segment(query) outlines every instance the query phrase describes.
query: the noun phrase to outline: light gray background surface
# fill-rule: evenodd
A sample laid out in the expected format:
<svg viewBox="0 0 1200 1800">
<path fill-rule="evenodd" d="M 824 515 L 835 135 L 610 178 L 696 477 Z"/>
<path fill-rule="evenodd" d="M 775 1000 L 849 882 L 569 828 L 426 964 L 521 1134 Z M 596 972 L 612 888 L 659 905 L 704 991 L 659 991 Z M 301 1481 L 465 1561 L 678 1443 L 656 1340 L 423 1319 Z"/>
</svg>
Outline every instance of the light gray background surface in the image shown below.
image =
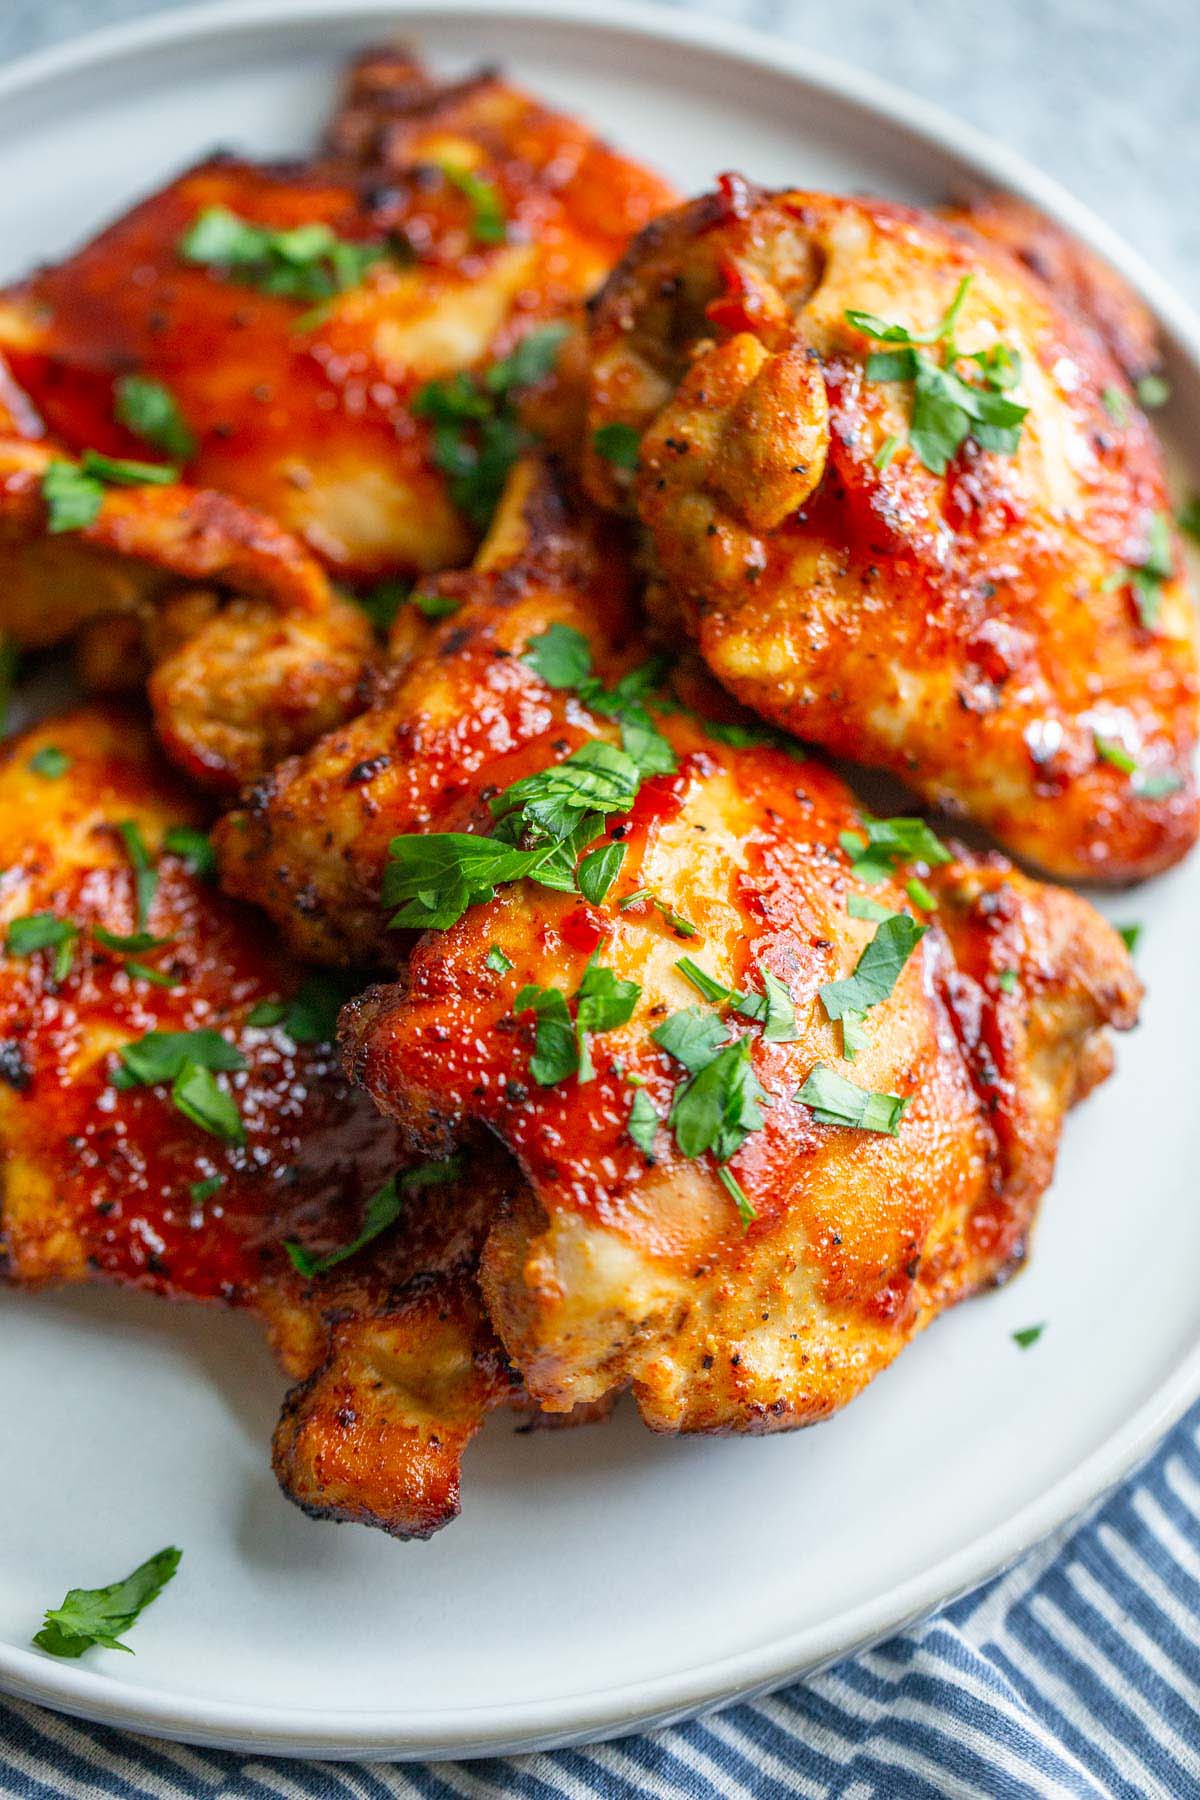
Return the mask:
<svg viewBox="0 0 1200 1800">
<path fill-rule="evenodd" d="M 659 0 L 665 7 L 749 22 L 860 66 L 939 103 L 1024 152 L 1108 220 L 1194 303 L 1200 298 L 1200 3 L 1196 0 Z M 180 6 L 187 0 L 0 0 L 0 61 L 112 22 Z"/>
</svg>

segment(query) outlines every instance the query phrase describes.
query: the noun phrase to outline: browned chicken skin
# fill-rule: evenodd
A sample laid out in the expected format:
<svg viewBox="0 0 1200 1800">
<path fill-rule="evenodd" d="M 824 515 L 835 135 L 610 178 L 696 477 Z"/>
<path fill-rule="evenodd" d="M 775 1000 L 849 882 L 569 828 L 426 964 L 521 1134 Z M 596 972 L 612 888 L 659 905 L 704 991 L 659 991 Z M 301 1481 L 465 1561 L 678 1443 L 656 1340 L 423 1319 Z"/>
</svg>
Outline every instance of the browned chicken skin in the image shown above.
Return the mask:
<svg viewBox="0 0 1200 1800">
<path fill-rule="evenodd" d="M 653 224 L 606 284 L 593 311 L 589 481 L 596 498 L 637 513 L 656 572 L 651 598 L 665 626 L 682 617 L 715 674 L 744 704 L 836 754 L 890 769 L 927 799 L 978 819 L 1008 847 L 1060 876 L 1124 880 L 1173 863 L 1196 839 L 1196 626 L 1154 436 L 1098 330 L 1078 323 L 1072 308 L 1090 291 L 1080 275 L 1064 303 L 998 243 L 906 207 L 806 193 L 765 194 L 730 176 L 719 192 Z M 969 432 L 952 455 L 919 448 L 912 370 L 919 367 L 937 401 L 945 346 L 929 342 L 949 314 L 956 357 L 950 368 L 995 410 L 1027 408 L 1015 446 L 983 450 Z M 601 453 L 615 432 L 638 446 L 638 470 Z M 915 350 L 881 335 L 885 325 L 926 336 Z M 876 319 L 876 336 L 846 317 L 853 310 Z M 890 373 L 870 373 L 869 356 L 891 356 Z"/>
<path fill-rule="evenodd" d="M 272 949 L 267 933 L 162 845 L 168 829 L 200 823 L 194 805 L 157 763 L 148 733 L 124 716 L 91 707 L 50 721 L 6 745 L 0 767 L 0 929 L 7 940 L 13 921 L 46 911 L 81 928 L 67 972 L 55 980 L 53 946 L 27 955 L 0 952 L 0 1272 L 22 1287 L 97 1280 L 249 1308 L 260 1314 L 282 1366 L 295 1381 L 276 1437 L 276 1466 L 283 1489 L 310 1513 L 378 1525 L 400 1536 L 424 1536 L 458 1514 L 461 1453 L 492 1406 L 524 1398 L 483 1312 L 476 1271 L 484 1229 L 512 1191 L 516 1177 L 496 1155 L 479 1157 L 457 1179 L 408 1191 L 401 1224 L 328 1273 L 303 1278 L 282 1249 L 290 1237 L 317 1258 L 356 1240 L 368 1198 L 405 1165 L 394 1129 L 340 1076 L 328 1043 L 293 1040 L 286 1024 L 251 1026 L 252 1008 L 295 995 L 302 972 Z M 226 1143 L 177 1110 L 165 1085 L 115 1089 L 116 1050 L 148 1032 L 216 1030 L 243 1056 L 246 1067 L 225 1077 L 245 1125 L 246 1145 Z M 87 934 L 97 924 L 125 936 L 135 927 L 134 873 L 115 826 L 132 819 L 159 872 L 148 925 L 171 943 L 144 958 L 174 983 L 168 992 L 136 975 L 136 958 L 106 949 Z M 43 775 L 31 759 L 53 747 L 70 761 L 59 777 Z"/>
<path fill-rule="evenodd" d="M 852 1062 L 817 989 L 850 975 L 879 922 L 849 911 L 850 899 L 896 913 L 912 907 L 897 880 L 856 876 L 841 835 L 861 829 L 858 805 L 833 773 L 748 733 L 678 711 L 657 719 L 678 766 L 643 781 L 632 809 L 609 821 L 602 841 L 623 847 L 620 872 L 602 904 L 521 881 L 416 942 L 399 982 L 349 1006 L 344 1029 L 349 1070 L 400 1124 L 413 1153 L 439 1154 L 488 1130 L 514 1155 L 526 1184 L 489 1230 L 482 1263 L 486 1302 L 508 1352 L 541 1407 L 568 1411 L 631 1386 L 647 1422 L 662 1430 L 761 1430 L 808 1423 L 841 1406 L 941 1308 L 999 1276 L 1019 1255 L 1053 1162 L 1063 1111 L 1108 1070 L 1104 1026 L 1132 1024 L 1140 991 L 1121 941 L 1083 900 L 1029 881 L 1001 860 L 961 858 L 924 873 L 939 906 Z M 639 661 L 620 587 L 624 556 L 546 470 L 527 465 L 513 485 L 476 575 L 453 585 L 462 606 L 377 707 L 288 767 L 218 833 L 226 880 L 265 903 L 295 943 L 334 957 L 385 942 L 380 889 L 392 834 L 491 830 L 488 799 L 589 744 L 617 742 L 619 727 L 566 689 L 547 685 L 527 655 L 552 624 L 580 633 L 607 688 Z M 722 988 L 761 996 L 767 971 L 790 991 L 795 1033 L 771 1038 L 725 1009 L 730 1043 L 745 1042 L 763 1116 L 725 1163 L 685 1151 L 661 1122 L 649 1153 L 628 1135 L 636 1094 L 664 1121 L 684 1070 L 649 1034 L 698 998 L 678 962 L 688 955 Z M 535 1016 L 514 1002 L 524 986 L 575 994 L 593 961 L 639 991 L 630 1018 L 593 1039 L 594 1078 L 541 1082 L 534 1071 Z M 896 1136 L 823 1123 L 798 1095 L 816 1069 L 905 1104 Z M 755 1215 L 744 1232 L 736 1192 Z"/>
</svg>

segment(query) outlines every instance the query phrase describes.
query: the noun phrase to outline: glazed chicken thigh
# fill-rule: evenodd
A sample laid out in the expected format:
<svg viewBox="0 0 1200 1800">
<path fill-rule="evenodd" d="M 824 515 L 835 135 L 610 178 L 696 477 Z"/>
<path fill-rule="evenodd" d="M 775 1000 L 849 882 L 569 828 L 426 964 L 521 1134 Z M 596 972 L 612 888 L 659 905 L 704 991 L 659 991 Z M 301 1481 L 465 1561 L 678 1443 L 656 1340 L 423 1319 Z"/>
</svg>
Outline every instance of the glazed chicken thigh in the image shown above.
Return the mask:
<svg viewBox="0 0 1200 1800">
<path fill-rule="evenodd" d="M 703 679 L 681 673 L 670 691 L 629 630 L 622 549 L 545 466 L 525 465 L 513 483 L 476 573 L 438 586 L 460 605 L 376 707 L 279 772 L 217 833 L 226 881 L 266 905 L 295 944 L 335 958 L 383 947 L 388 906 L 400 979 L 349 1005 L 343 1029 L 349 1071 L 397 1122 L 412 1154 L 440 1156 L 490 1135 L 514 1157 L 524 1183 L 487 1231 L 481 1274 L 491 1318 L 531 1394 L 549 1412 L 603 1401 L 629 1384 L 648 1423 L 661 1430 L 762 1430 L 812 1422 L 846 1402 L 937 1312 L 1015 1264 L 1051 1170 L 1064 1110 L 1109 1069 L 1105 1026 L 1133 1024 L 1140 991 L 1120 939 L 1083 900 L 1023 878 L 1002 860 L 950 854 L 918 821 L 870 821 L 836 775 L 730 709 Z"/>
<path fill-rule="evenodd" d="M 417 1171 L 401 1152 L 397 1132 L 341 1077 L 329 1043 L 339 990 L 282 959 L 258 922 L 222 898 L 195 864 L 207 845 L 194 804 L 158 764 L 148 732 L 113 712 L 90 708 L 51 721 L 9 743 L 0 762 L 0 917 L 0 1275 L 23 1288 L 96 1280 L 251 1309 L 261 1317 L 284 1370 L 300 1383 L 288 1397 L 276 1439 L 276 1467 L 284 1491 L 312 1514 L 379 1525 L 399 1536 L 424 1536 L 457 1514 L 461 1453 L 493 1405 L 525 1399 L 484 1314 L 476 1273 L 482 1235 L 516 1183 L 499 1154 Z"/>
<path fill-rule="evenodd" d="M 1065 299 L 999 242 L 1028 243 L 1028 226 L 1008 213 L 987 239 L 965 225 L 885 202 L 759 190 L 728 176 L 717 193 L 654 222 L 605 285 L 592 312 L 588 480 L 597 499 L 637 516 L 652 569 L 650 603 L 665 634 L 686 626 L 718 680 L 756 712 L 838 755 L 891 770 L 928 800 L 981 822 L 1008 848 L 1058 876 L 1120 880 L 1143 876 L 1178 859 L 1196 839 L 1197 627 L 1154 435 L 1107 342 L 1138 367 L 1137 327 L 1109 306 L 1100 325 L 1075 315 L 1099 279 L 1063 255 L 1037 265 L 1068 288 Z"/>
<path fill-rule="evenodd" d="M 505 356 L 539 327 L 571 318 L 628 242 L 674 196 L 661 180 L 605 147 L 582 123 L 548 109 L 494 75 L 438 84 L 409 57 L 383 50 L 356 65 L 325 154 L 310 163 L 270 167 L 223 155 L 182 174 L 60 265 L 41 270 L 0 299 L 0 349 L 29 412 L 70 451 L 144 457 L 147 449 L 126 400 L 129 377 L 167 391 L 176 450 L 190 483 L 230 495 L 279 523 L 342 578 L 356 580 L 456 566 L 469 558 L 492 488 L 491 470 L 518 429 L 504 394 L 475 389 L 466 372 Z"/>
</svg>

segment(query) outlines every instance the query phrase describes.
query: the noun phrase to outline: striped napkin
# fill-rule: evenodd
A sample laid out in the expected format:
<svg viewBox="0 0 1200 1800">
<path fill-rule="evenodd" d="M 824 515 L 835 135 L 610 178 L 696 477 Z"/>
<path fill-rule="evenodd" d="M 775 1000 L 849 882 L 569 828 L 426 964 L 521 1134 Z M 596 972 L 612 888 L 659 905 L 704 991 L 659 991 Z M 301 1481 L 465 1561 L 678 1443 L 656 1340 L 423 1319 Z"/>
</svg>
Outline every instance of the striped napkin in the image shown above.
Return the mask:
<svg viewBox="0 0 1200 1800">
<path fill-rule="evenodd" d="M 0 1794 L 37 1800 L 143 1800 L 383 1800 L 394 1795 L 439 1800 L 524 1796 L 531 1800 L 800 1796 L 818 1800 L 1042 1800 L 1074 1795 L 1083 1800 L 1187 1800 L 1200 1795 L 1200 1409 L 1197 1405 L 1134 1478 L 1007 1573 L 908 1632 L 772 1697 L 693 1723 L 607 1745 L 518 1758 L 434 1765 L 349 1765 L 280 1761 L 186 1748 L 63 1720 L 26 1705 L 0 1705 Z"/>
</svg>

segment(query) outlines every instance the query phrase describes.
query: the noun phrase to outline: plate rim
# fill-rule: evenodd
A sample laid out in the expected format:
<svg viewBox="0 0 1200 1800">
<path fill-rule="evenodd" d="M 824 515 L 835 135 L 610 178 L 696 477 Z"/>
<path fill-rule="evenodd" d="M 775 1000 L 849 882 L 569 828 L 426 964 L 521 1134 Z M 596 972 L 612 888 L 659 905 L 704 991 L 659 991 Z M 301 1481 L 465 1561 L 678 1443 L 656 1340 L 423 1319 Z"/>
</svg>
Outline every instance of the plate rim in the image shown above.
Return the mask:
<svg viewBox="0 0 1200 1800">
<path fill-rule="evenodd" d="M 126 1688 L 107 1674 L 58 1664 L 19 1646 L 0 1642 L 0 1692 L 89 1720 L 197 1744 L 261 1754 L 366 1760 L 475 1757 L 592 1742 L 675 1721 L 762 1694 L 872 1644 L 989 1579 L 1113 1488 L 1200 1396 L 1200 1339 L 1121 1426 L 1033 1500 L 947 1558 L 832 1618 L 726 1657 L 636 1683 L 547 1700 L 419 1712 L 271 1707 L 175 1696 L 162 1688 Z M 546 23 L 619 38 L 622 34 L 715 53 L 876 117 L 962 165 L 966 173 L 1031 201 L 1106 258 L 1146 299 L 1172 349 L 1200 377 L 1200 316 L 1114 229 L 1018 153 L 933 103 L 794 41 L 725 20 L 682 14 L 645 0 L 607 0 L 602 18 L 588 0 L 335 0 L 211 0 L 171 12 L 94 30 L 0 67 L 0 104 L 77 75 L 95 75 L 133 55 L 211 41 L 215 36 L 321 21 L 375 30 L 436 13 L 440 24 L 454 19 Z"/>
</svg>

